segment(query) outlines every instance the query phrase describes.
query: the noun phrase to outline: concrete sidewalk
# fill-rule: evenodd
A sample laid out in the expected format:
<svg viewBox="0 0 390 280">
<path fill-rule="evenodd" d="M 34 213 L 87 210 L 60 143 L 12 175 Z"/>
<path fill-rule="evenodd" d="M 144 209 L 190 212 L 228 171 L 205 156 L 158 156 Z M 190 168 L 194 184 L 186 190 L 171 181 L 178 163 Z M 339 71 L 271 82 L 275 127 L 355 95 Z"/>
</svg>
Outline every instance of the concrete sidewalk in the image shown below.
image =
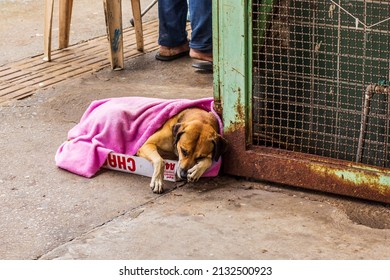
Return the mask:
<svg viewBox="0 0 390 280">
<path fill-rule="evenodd" d="M 169 185 L 170 190 L 162 195 L 153 194 L 148 187 L 149 178 L 105 170 L 90 180 L 59 169 L 54 165 L 54 154 L 61 143 L 66 140 L 67 131 L 76 124 L 92 100 L 120 96 L 139 96 L 173 98 L 197 98 L 212 96 L 212 75 L 196 73 L 191 67 L 192 59 L 186 58 L 168 63 L 159 62 L 154 59 L 154 52 L 126 61 L 126 70 L 118 72 L 107 69 L 70 80 L 38 92 L 31 97 L 21 101 L 14 101 L 0 107 L 0 151 L 4 156 L 0 158 L 1 173 L 0 178 L 0 259 L 261 259 L 390 259 L 390 215 L 388 206 L 338 197 L 258 182 L 251 182 L 225 175 L 182 186 Z"/>
</svg>

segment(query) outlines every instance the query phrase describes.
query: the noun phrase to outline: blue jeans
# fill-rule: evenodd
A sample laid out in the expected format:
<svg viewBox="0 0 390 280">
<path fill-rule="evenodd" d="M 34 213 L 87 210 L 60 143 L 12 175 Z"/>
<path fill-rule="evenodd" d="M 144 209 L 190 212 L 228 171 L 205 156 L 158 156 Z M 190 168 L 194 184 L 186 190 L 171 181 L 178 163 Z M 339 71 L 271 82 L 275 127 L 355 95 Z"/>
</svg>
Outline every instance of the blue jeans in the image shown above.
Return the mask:
<svg viewBox="0 0 390 280">
<path fill-rule="evenodd" d="M 175 47 L 184 44 L 187 40 L 186 22 L 188 9 L 187 0 L 159 0 L 158 3 L 159 27 L 159 36 L 158 43 L 163 46 L 170 47 Z M 190 42 L 190 48 L 200 51 L 207 52 L 212 52 L 212 0 L 190 0 L 189 7 L 190 20 L 192 32 Z"/>
</svg>

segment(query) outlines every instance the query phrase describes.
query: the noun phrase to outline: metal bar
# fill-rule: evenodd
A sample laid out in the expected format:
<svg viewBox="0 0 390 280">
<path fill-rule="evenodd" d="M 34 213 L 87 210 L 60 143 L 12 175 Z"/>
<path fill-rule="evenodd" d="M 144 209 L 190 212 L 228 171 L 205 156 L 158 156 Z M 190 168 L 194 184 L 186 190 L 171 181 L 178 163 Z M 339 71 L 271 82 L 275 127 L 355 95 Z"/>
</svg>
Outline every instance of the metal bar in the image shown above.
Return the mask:
<svg viewBox="0 0 390 280">
<path fill-rule="evenodd" d="M 358 163 L 362 161 L 365 139 L 365 135 L 368 121 L 370 110 L 370 106 L 372 98 L 376 92 L 377 93 L 389 94 L 390 91 L 388 86 L 384 86 L 376 85 L 372 84 L 372 85 L 367 86 L 364 97 L 363 113 L 362 115 L 360 132 L 359 136 L 357 153 L 356 158 L 356 162 Z"/>
<path fill-rule="evenodd" d="M 245 140 L 244 129 L 225 134 L 230 146 L 225 157 L 226 158 L 235 160 L 230 160 L 231 164 L 224 164 L 224 172 L 228 174 L 249 178 L 273 182 L 327 192 L 364 199 L 377 201 L 385 203 L 390 203 L 390 169 L 385 169 L 372 167 L 368 167 L 362 164 L 346 164 L 333 159 L 263 147 L 251 147 L 251 149 L 245 148 Z"/>
<path fill-rule="evenodd" d="M 363 113 L 362 116 L 361 121 L 361 125 L 358 143 L 358 147 L 356 155 L 356 161 L 357 163 L 361 162 L 363 154 L 363 150 L 365 134 L 370 110 L 370 106 L 372 97 L 373 97 L 375 85 L 369 85 L 366 90 L 364 97 Z"/>
<path fill-rule="evenodd" d="M 222 115 L 222 101 L 221 96 L 222 90 L 220 90 L 221 79 L 220 78 L 221 74 L 220 73 L 220 69 L 219 65 L 221 64 L 219 61 L 220 57 L 219 52 L 220 47 L 219 42 L 222 42 L 222 38 L 220 38 L 220 27 L 219 22 L 220 8 L 220 1 L 213 1 L 212 8 L 212 31 L 213 53 L 213 86 L 214 106 L 214 110 L 220 115 Z"/>
<path fill-rule="evenodd" d="M 141 13 L 141 17 L 143 17 L 155 4 L 159 1 L 157 0 L 152 0 L 154 1 L 150 3 Z M 132 18 L 130 19 L 130 23 L 134 28 L 134 18 Z"/>
<path fill-rule="evenodd" d="M 235 0 L 226 0 L 222 1 L 213 1 L 213 5 L 217 5 L 218 11 L 218 31 L 219 41 L 213 40 L 213 52 L 218 54 L 218 58 L 214 58 L 214 63 L 218 63 L 218 76 L 214 78 L 214 83 L 218 85 L 218 92 L 224 93 L 220 101 L 223 106 L 229 108 L 235 108 L 235 111 L 223 110 L 223 117 L 225 125 L 225 129 L 236 128 L 245 126 L 246 114 L 248 106 L 247 99 L 249 91 L 248 76 L 248 71 L 252 71 L 248 64 L 247 58 L 251 56 L 248 52 L 248 24 L 247 20 L 248 6 L 248 0 L 238 2 Z M 240 50 L 241 55 L 237 55 L 237 50 Z M 213 94 L 218 96 L 218 93 Z M 214 51 L 215 48 L 219 49 Z"/>
</svg>

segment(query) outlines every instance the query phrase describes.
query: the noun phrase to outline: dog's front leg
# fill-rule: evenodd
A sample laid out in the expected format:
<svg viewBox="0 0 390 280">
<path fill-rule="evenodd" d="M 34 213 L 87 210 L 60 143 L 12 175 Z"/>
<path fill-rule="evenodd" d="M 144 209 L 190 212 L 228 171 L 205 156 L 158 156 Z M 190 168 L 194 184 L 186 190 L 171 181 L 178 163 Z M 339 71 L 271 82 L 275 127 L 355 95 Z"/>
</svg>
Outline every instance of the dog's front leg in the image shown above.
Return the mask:
<svg viewBox="0 0 390 280">
<path fill-rule="evenodd" d="M 150 185 L 151 188 L 154 193 L 162 193 L 163 191 L 163 180 L 164 166 L 164 162 L 162 158 L 158 152 L 157 149 L 156 145 L 152 144 L 144 144 L 139 150 L 137 153 L 138 156 L 143 157 L 150 161 L 153 164 L 154 170 L 152 177 L 152 179 Z"/>
<path fill-rule="evenodd" d="M 187 180 L 190 182 L 194 182 L 198 180 L 203 174 L 212 164 L 212 160 L 208 158 L 205 158 L 196 163 L 192 168 L 188 170 Z"/>
</svg>

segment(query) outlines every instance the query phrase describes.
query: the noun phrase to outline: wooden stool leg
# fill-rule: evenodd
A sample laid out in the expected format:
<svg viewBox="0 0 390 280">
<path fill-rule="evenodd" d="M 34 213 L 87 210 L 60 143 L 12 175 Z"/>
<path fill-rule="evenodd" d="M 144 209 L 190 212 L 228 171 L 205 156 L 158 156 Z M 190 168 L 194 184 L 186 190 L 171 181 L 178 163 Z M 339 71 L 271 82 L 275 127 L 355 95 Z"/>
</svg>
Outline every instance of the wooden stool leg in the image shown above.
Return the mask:
<svg viewBox="0 0 390 280">
<path fill-rule="evenodd" d="M 59 49 L 65 48 L 69 46 L 69 38 L 71 21 L 73 2 L 73 0 L 59 0 Z"/>
<path fill-rule="evenodd" d="M 51 45 L 52 29 L 53 9 L 54 4 L 54 0 L 46 0 L 45 3 L 45 9 L 44 30 L 44 56 L 43 60 L 46 61 L 51 61 Z"/>
<path fill-rule="evenodd" d="M 123 42 L 122 16 L 121 0 L 104 0 L 104 6 L 106 22 L 107 31 L 107 35 L 110 45 L 110 53 L 111 65 L 112 69 L 116 70 L 120 70 L 124 68 Z"/>
<path fill-rule="evenodd" d="M 143 29 L 142 26 L 142 20 L 141 11 L 140 0 L 131 0 L 132 11 L 133 15 L 135 32 L 136 38 L 137 50 L 142 51 L 144 50 Z"/>
</svg>

